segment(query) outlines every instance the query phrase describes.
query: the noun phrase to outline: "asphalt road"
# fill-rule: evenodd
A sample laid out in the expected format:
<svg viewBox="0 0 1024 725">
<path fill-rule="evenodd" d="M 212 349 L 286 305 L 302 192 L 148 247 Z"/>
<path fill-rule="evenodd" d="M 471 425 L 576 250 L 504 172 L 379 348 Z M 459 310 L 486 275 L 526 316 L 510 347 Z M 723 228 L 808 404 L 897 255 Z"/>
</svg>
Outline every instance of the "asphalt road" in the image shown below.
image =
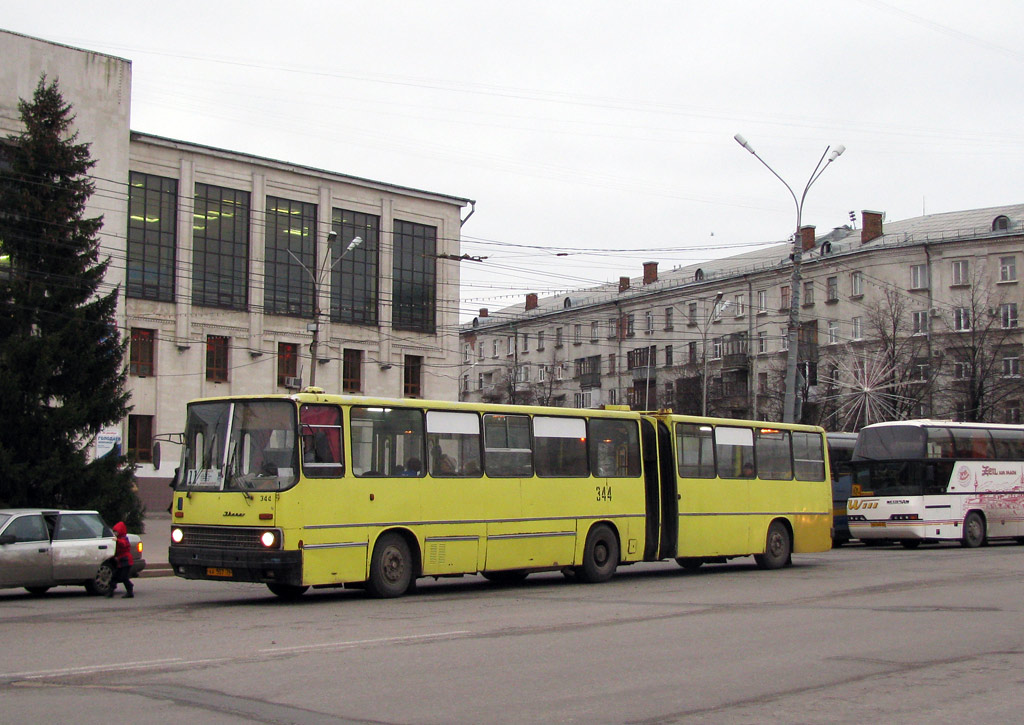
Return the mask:
<svg viewBox="0 0 1024 725">
<path fill-rule="evenodd" d="M 971 550 L 948 546 L 908 550 L 852 546 L 821 554 L 796 556 L 794 566 L 775 572 L 758 571 L 750 558 L 686 573 L 671 563 L 627 567 L 606 585 L 571 584 L 557 574 L 534 575 L 518 587 L 498 588 L 479 577 L 422 582 L 416 594 L 399 600 L 373 601 L 357 590 L 313 590 L 297 603 L 283 603 L 257 585 L 150 578 L 139 580 L 135 600 L 93 598 L 77 588 L 56 589 L 40 598 L 16 590 L 0 591 L 0 721 L 107 722 L 114 720 L 160 723 L 585 723 L 1018 722 L 1024 705 L 1024 547 L 1010 544 Z"/>
</svg>

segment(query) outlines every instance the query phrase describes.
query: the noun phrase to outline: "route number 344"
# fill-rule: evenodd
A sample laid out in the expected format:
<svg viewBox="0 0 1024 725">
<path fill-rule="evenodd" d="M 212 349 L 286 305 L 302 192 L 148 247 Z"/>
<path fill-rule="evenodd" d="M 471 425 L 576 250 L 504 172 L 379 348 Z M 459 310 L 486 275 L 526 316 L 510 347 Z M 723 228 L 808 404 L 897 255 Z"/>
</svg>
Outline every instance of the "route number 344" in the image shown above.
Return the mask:
<svg viewBox="0 0 1024 725">
<path fill-rule="evenodd" d="M 612 501 L 612 487 L 608 484 L 603 486 L 596 486 L 596 501 Z"/>
</svg>

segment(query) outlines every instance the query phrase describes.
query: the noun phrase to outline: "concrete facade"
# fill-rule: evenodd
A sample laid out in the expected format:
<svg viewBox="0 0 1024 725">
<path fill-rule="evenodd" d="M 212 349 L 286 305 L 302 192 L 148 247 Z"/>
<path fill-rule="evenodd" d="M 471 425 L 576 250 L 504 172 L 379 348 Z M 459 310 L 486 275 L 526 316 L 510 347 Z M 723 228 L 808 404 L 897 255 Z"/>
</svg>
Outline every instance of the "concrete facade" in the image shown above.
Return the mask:
<svg viewBox="0 0 1024 725">
<path fill-rule="evenodd" d="M 457 399 L 459 266 L 461 214 L 470 200 L 130 131 L 131 62 L 0 30 L 0 54 L 6 59 L 0 71 L 0 127 L 9 134 L 20 131 L 17 98 L 30 98 L 41 73 L 59 80 L 65 99 L 72 104 L 80 140 L 91 142 L 97 188 L 88 214 L 104 216 L 100 254 L 111 259 L 105 290 L 117 285 L 122 290 L 118 325 L 129 340 L 135 332 L 150 336 L 144 365 L 132 357 L 128 382 L 133 407 L 129 420 L 104 433 L 139 455 L 137 475 L 143 500 L 150 509 L 165 506 L 170 496 L 166 485 L 177 463 L 179 447 L 164 443 L 160 468 L 151 464 L 151 438 L 184 430 L 185 403 L 192 398 L 233 394 L 286 393 L 310 383 L 314 365 L 316 386 L 328 391 L 394 397 Z M 246 195 L 249 213 L 242 277 L 246 285 L 241 304 L 197 305 L 193 289 L 201 265 L 193 256 L 196 232 L 204 223 L 197 213 L 197 184 Z M 374 219 L 377 231 L 373 300 L 374 319 L 353 324 L 332 313 L 333 267 L 341 250 L 328 246 L 330 233 L 343 234 L 336 217 L 341 209 Z M 300 298 L 299 288 L 308 285 L 318 292 L 319 320 L 317 362 L 311 360 L 313 312 L 309 305 L 266 311 L 268 201 L 278 200 L 308 211 L 306 244 L 311 246 L 305 268 L 278 249 L 278 274 L 285 274 L 285 294 Z M 433 310 L 421 325 L 395 321 L 393 280 L 399 224 L 433 236 L 434 253 L 429 260 L 396 260 L 432 281 Z M 148 182 L 175 185 L 173 222 L 150 208 L 129 210 L 129 198 Z M 162 262 L 142 261 L 129 240 L 146 238 L 150 226 L 163 229 L 164 250 L 153 244 Z M 293 345 L 298 353 L 294 375 L 281 378 L 281 346 Z M 158 271 L 171 279 L 160 295 L 149 295 L 144 283 Z M 211 375 L 210 339 L 226 340 L 217 374 Z M 357 377 L 342 381 L 345 351 L 358 354 Z"/>
<path fill-rule="evenodd" d="M 618 283 L 545 298 L 530 293 L 522 305 L 485 311 L 462 328 L 461 397 L 470 400 L 535 402 L 584 407 L 618 404 L 640 409 L 670 408 L 700 415 L 706 394 L 708 414 L 781 421 L 782 375 L 785 365 L 792 245 L 784 242 L 759 251 L 674 269 L 659 275 L 656 262 L 645 263 L 642 277 L 622 277 Z M 1002 422 L 1020 422 L 1024 392 L 1019 377 L 1022 337 L 1018 314 L 1024 304 L 1020 279 L 1024 262 L 1024 204 L 935 215 L 885 223 L 881 212 L 863 211 L 859 229 L 841 227 L 819 236 L 811 226 L 802 231 L 801 338 L 799 360 L 811 383 L 803 394 L 804 403 L 822 413 L 817 421 L 835 429 L 853 429 L 865 419 L 856 410 L 882 401 L 902 405 L 918 416 L 956 417 L 963 414 L 954 396 L 968 372 L 956 356 L 983 332 L 991 351 L 986 372 L 995 381 L 999 400 L 991 400 L 990 416 Z M 877 314 L 882 307 L 898 308 L 898 323 L 894 327 L 902 355 L 911 356 L 930 392 L 915 401 L 893 400 L 883 382 Z M 963 325 L 968 307 L 978 316 L 967 328 Z"/>
</svg>

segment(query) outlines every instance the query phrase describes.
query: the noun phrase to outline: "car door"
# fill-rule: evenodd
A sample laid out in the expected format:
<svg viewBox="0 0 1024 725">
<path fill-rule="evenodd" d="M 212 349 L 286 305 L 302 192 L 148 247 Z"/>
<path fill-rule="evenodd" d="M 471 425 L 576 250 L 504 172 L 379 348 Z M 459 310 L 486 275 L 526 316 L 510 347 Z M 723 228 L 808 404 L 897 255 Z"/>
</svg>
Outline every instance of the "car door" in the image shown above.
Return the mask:
<svg viewBox="0 0 1024 725">
<path fill-rule="evenodd" d="M 0 586 L 9 587 L 44 585 L 50 582 L 52 577 L 51 548 L 48 529 L 42 514 L 33 513 L 19 515 L 12 518 L 0 533 L 0 574 Z"/>
<path fill-rule="evenodd" d="M 116 540 L 97 513 L 61 513 L 56 522 L 52 546 L 53 576 L 56 581 L 69 582 L 85 581 L 93 579 L 101 563 L 114 555 Z"/>
</svg>

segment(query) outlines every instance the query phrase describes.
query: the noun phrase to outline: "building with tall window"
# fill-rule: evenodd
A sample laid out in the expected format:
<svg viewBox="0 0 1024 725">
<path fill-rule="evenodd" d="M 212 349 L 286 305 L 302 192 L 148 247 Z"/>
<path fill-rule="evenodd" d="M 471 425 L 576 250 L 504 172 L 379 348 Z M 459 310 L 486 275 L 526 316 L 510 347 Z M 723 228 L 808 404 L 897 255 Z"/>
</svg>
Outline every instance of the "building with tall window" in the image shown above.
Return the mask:
<svg viewBox="0 0 1024 725">
<path fill-rule="evenodd" d="M 820 236 L 810 225 L 801 230 L 802 274 L 798 337 L 798 397 L 802 419 L 835 430 L 852 430 L 879 420 L 927 416 L 1020 423 L 1024 389 L 1019 373 L 1023 342 L 1018 313 L 1024 301 L 1019 270 L 1024 260 L 1024 203 L 885 222 L 882 212 L 862 211 L 859 228 L 844 225 Z M 624 276 L 616 283 L 548 297 L 528 293 L 523 304 L 499 310 L 485 310 L 461 328 L 462 363 L 461 396 L 467 400 L 534 402 L 564 406 L 628 405 L 636 409 L 670 408 L 680 412 L 781 421 L 792 270 L 792 241 L 659 274 L 658 262 L 645 262 L 642 277 Z"/>
<path fill-rule="evenodd" d="M 129 130 L 131 63 L 126 60 L 0 31 L 0 52 L 7 61 L 0 70 L 0 129 L 5 135 L 20 132 L 17 99 L 30 97 L 42 73 L 59 80 L 61 91 L 74 110 L 80 140 L 91 142 L 97 188 L 86 215 L 104 217 L 100 252 L 111 260 L 104 288 L 121 287 L 118 323 L 129 343 L 127 362 L 133 410 L 121 427 L 108 431 L 137 462 L 141 494 L 149 506 L 161 505 L 179 451 L 167 445 L 159 471 L 152 466 L 154 437 L 183 430 L 185 401 L 197 397 L 233 394 L 287 393 L 313 383 L 327 391 L 395 397 L 457 398 L 457 322 L 461 213 L 471 200 Z"/>
</svg>

